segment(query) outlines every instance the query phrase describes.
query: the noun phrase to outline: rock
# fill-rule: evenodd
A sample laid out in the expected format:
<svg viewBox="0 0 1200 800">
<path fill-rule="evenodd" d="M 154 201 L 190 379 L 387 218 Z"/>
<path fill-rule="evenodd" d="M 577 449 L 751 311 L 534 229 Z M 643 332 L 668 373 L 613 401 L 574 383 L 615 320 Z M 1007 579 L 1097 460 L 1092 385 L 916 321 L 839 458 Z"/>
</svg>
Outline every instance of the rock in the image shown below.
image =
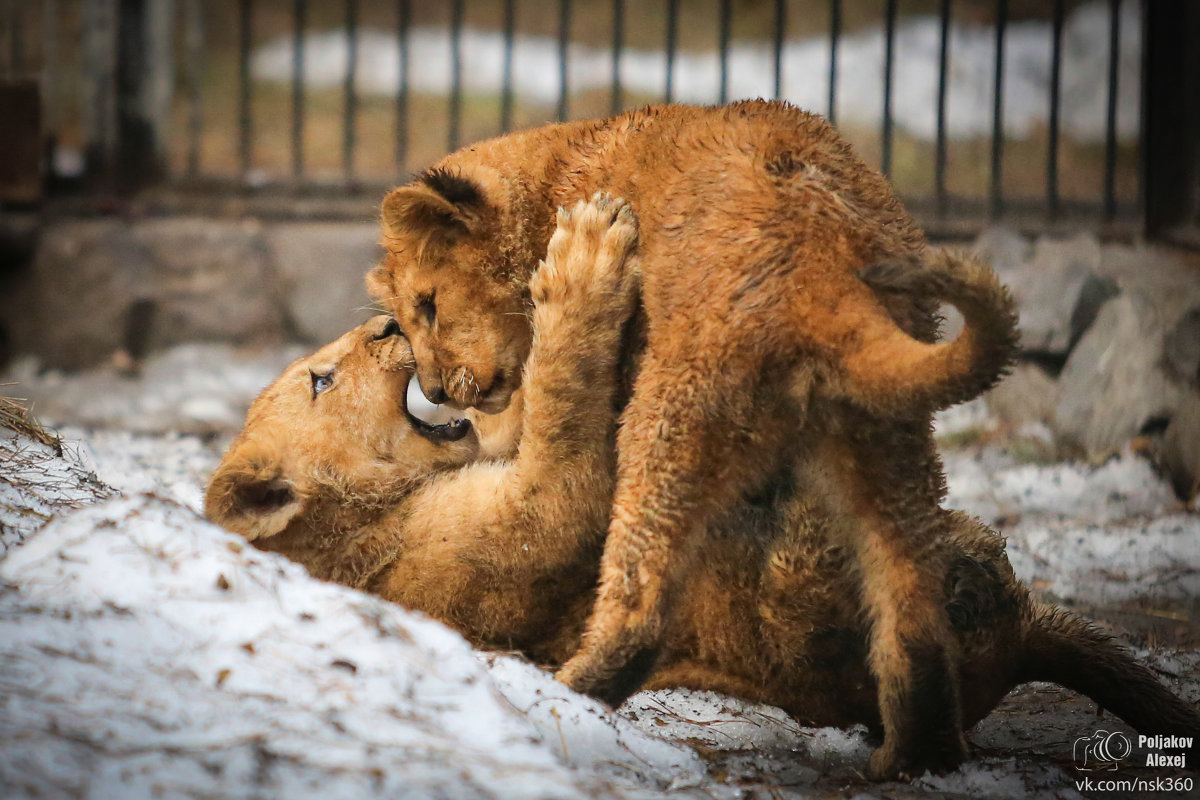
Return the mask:
<svg viewBox="0 0 1200 800">
<path fill-rule="evenodd" d="M 1002 280 L 1008 282 L 1011 275 L 1023 267 L 1031 258 L 1033 250 L 1031 243 L 1026 237 L 1008 228 L 998 226 L 985 229 L 976 240 L 972 248 L 974 252 L 987 262 Z"/>
<path fill-rule="evenodd" d="M 1014 368 L 1011 374 L 984 396 L 989 410 L 1007 426 L 1015 431 L 1035 423 L 1048 423 L 1053 418 L 1058 399 L 1058 386 L 1055 380 L 1040 367 L 1031 363 L 1021 363 Z"/>
<path fill-rule="evenodd" d="M 1182 380 L 1191 381 L 1200 386 L 1200 305 L 1185 312 L 1171 330 L 1167 333 L 1164 353 L 1167 363 Z"/>
<path fill-rule="evenodd" d="M 1119 448 L 1127 441 L 1148 429 L 1168 422 L 1190 389 L 1163 360 L 1166 336 L 1182 318 L 1182 311 L 1172 315 L 1163 299 L 1139 289 L 1127 291 L 1105 304 L 1094 323 L 1072 352 L 1059 378 L 1060 393 L 1053 420 L 1055 431 L 1066 444 L 1082 448 L 1093 457 L 1101 457 Z"/>
<path fill-rule="evenodd" d="M 332 340 L 372 315 L 366 308 L 369 300 L 364 287 L 364 275 L 381 257 L 378 226 L 373 223 L 306 223 L 276 223 L 267 229 L 266 238 L 280 277 L 280 289 L 293 334 L 311 344 L 322 344 Z"/>
<path fill-rule="evenodd" d="M 1033 257 L 1014 277 L 1010 285 L 1020 310 L 1021 349 L 1027 352 L 1059 357 L 1064 357 L 1092 323 L 1102 304 L 1119 292 L 1116 282 L 1100 274 L 1101 250 L 1098 240 L 1088 233 L 1065 240 L 1040 239 L 1035 246 Z"/>
<path fill-rule="evenodd" d="M 1099 276 L 1093 273 L 1088 273 L 1079 287 L 1075 299 L 1068 324 L 1069 336 L 1067 351 L 1073 348 L 1091 326 L 1103 305 L 1110 299 L 1118 295 L 1120 291 L 1116 282 L 1111 278 Z"/>
<path fill-rule="evenodd" d="M 1178 496 L 1186 503 L 1200 502 L 1200 391 L 1194 391 L 1188 394 L 1177 410 L 1164 434 L 1162 454 L 1162 465 Z"/>
<path fill-rule="evenodd" d="M 0 310 L 12 335 L 14 352 L 37 355 L 45 366 L 76 369 L 102 362 L 118 350 L 139 355 L 187 341 L 204 340 L 237 343 L 278 339 L 284 332 L 272 267 L 258 224 L 190 218 L 171 218 L 130 223 L 113 219 L 59 222 L 46 227 L 33 263 L 4 293 Z"/>
<path fill-rule="evenodd" d="M 1021 348 L 1024 352 L 1057 360 L 1064 358 L 1091 324 L 1102 305 L 1119 292 L 1118 282 L 1102 269 L 1102 248 L 1096 236 L 1084 233 L 1069 239 L 1040 238 L 1034 245 L 1018 234 L 1003 228 L 990 228 L 980 235 L 974 246 L 975 251 L 992 265 L 998 276 L 1012 291 L 1020 312 Z"/>
</svg>

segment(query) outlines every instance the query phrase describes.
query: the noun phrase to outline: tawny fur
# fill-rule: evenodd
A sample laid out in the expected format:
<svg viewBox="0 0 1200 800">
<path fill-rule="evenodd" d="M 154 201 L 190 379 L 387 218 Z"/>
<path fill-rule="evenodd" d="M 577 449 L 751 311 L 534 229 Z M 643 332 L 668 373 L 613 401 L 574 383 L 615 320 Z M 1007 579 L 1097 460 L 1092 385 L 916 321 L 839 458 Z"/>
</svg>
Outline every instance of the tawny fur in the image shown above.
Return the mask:
<svg viewBox="0 0 1200 800">
<path fill-rule="evenodd" d="M 607 498 L 594 499 L 612 489 L 613 399 L 619 376 L 613 355 L 633 298 L 633 273 L 622 264 L 634 233 L 629 215 L 615 202 L 563 215 L 546 264 L 535 277 L 534 347 L 525 382 L 524 435 L 514 460 L 455 468 L 478 456 L 477 441 L 432 444 L 416 433 L 394 401 L 395 382 L 406 381 L 414 366 L 402 338 L 386 335 L 386 319 L 376 319 L 292 367 L 256 401 L 245 427 L 210 483 L 206 506 L 209 516 L 266 548 L 286 553 L 320 576 L 367 589 L 445 620 L 480 645 L 521 649 L 546 664 L 559 664 L 576 648 L 595 591 Z M 852 592 L 854 560 L 830 533 L 829 519 L 785 477 L 757 502 L 745 502 L 689 542 L 675 575 L 689 588 L 667 614 L 661 647 L 646 684 L 717 690 L 783 707 L 803 723 L 819 725 L 865 724 L 881 730 L 876 686 L 868 662 L 868 631 Z M 979 720 L 1019 681 L 1050 679 L 1084 691 L 1144 732 L 1194 735 L 1200 728 L 1195 711 L 1174 697 L 1123 649 L 1066 612 L 1034 606 L 1010 570 L 1000 537 L 963 515 L 942 511 L 948 531 L 941 597 L 958 649 L 964 726 Z M 332 376 L 334 387 L 314 396 L 311 374 Z"/>
<path fill-rule="evenodd" d="M 576 649 L 595 591 L 613 473 L 614 398 L 620 381 L 614 354 L 633 300 L 635 275 L 624 260 L 634 236 L 632 221 L 621 203 L 600 203 L 562 216 L 545 265 L 534 279 L 534 346 L 524 382 L 524 434 L 513 460 L 476 463 L 481 447 L 474 438 L 434 444 L 417 433 L 396 402 L 396 382 L 406 382 L 414 366 L 403 338 L 385 335 L 387 320 L 379 317 L 291 367 L 254 403 L 243 431 L 212 478 L 205 503 L 210 519 L 303 563 L 315 575 L 371 591 L 442 619 L 479 645 L 522 650 L 546 665 L 558 665 Z M 647 686 L 710 689 L 780 706 L 806 725 L 862 724 L 882 731 L 875 681 L 868 660 L 869 635 L 851 586 L 857 566 L 819 507 L 785 474 L 757 498 L 724 515 L 686 544 L 676 575 L 689 588 L 670 609 Z M 1200 718 L 1122 648 L 1072 614 L 1033 604 L 1007 564 L 1002 538 L 964 515 L 941 511 L 948 534 L 940 596 L 958 651 L 963 725 L 969 727 L 989 712 L 1013 685 L 1030 680 L 1051 680 L 1084 692 L 1147 734 L 1198 735 Z M 311 373 L 333 376 L 333 388 L 314 396 Z"/>
<path fill-rule="evenodd" d="M 493 413 L 505 409 L 529 347 L 527 283 L 551 235 L 554 208 L 604 190 L 628 199 L 639 215 L 642 306 L 631 351 L 639 367 L 618 436 L 618 477 L 596 605 L 581 650 L 559 673 L 565 683 L 616 703 L 642 682 L 641 665 L 657 647 L 683 550 L 719 516 L 793 466 L 805 497 L 820 498 L 833 535 L 851 554 L 871 629 L 870 660 L 887 737 L 871 763 L 875 776 L 955 765 L 965 753 L 958 716 L 956 645 L 940 596 L 949 530 L 939 508 L 945 486 L 929 428 L 931 411 L 975 395 L 998 377 L 1015 343 L 1011 303 L 995 283 L 960 298 L 968 330 L 952 344 L 934 344 L 936 299 L 906 290 L 876 292 L 858 273 L 888 283 L 887 264 L 928 265 L 930 285 L 947 261 L 933 254 L 881 175 L 865 166 L 824 120 L 783 104 L 749 101 L 722 108 L 658 106 L 610 119 L 548 126 L 483 142 L 450 155 L 411 185 L 395 189 L 382 203 L 385 261 L 367 277 L 372 292 L 392 311 L 413 344 L 422 385 L 431 396 Z M 458 389 L 469 372 L 471 392 Z"/>
</svg>

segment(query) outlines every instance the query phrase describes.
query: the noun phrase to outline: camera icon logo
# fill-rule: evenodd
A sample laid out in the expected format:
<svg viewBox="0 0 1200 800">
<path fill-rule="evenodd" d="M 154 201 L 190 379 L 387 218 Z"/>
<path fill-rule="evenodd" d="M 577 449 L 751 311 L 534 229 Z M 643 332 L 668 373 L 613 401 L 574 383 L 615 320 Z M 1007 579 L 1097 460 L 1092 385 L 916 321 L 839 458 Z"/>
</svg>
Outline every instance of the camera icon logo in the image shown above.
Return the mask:
<svg viewBox="0 0 1200 800">
<path fill-rule="evenodd" d="M 1073 746 L 1073 756 L 1076 769 L 1083 772 L 1096 771 L 1116 771 L 1123 760 L 1129 757 L 1132 751 L 1132 743 L 1123 733 L 1097 730 L 1093 735 L 1076 739 Z"/>
</svg>

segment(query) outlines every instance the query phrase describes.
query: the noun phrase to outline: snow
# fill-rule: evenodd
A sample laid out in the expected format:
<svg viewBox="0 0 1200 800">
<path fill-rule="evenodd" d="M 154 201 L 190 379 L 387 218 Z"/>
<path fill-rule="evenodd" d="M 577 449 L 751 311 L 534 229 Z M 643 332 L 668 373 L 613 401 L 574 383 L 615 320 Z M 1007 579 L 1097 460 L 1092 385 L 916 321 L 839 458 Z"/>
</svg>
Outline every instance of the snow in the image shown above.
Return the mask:
<svg viewBox="0 0 1200 800">
<path fill-rule="evenodd" d="M 1062 52 L 1061 117 L 1064 136 L 1087 142 L 1104 142 L 1108 93 L 1109 8 L 1106 0 L 1093 0 L 1076 8 L 1065 20 Z M 928 141 L 935 138 L 941 26 L 936 16 L 903 16 L 895 28 L 892 109 L 895 122 L 916 137 Z M 958 139 L 991 135 L 996 32 L 992 26 L 951 21 L 946 109 L 948 136 Z M 1005 31 L 1004 126 L 1008 138 L 1023 138 L 1048 123 L 1052 43 L 1052 25 L 1046 21 L 1011 22 Z M 841 125 L 877 127 L 882 119 L 885 30 L 878 24 L 841 36 L 838 47 L 837 118 Z M 824 113 L 827 109 L 830 45 L 826 36 L 786 42 L 782 62 L 782 95 L 798 106 Z M 517 98 L 552 106 L 560 95 L 557 39 L 522 35 L 514 39 L 512 85 Z M 1141 49 L 1140 4 L 1128 1 L 1121 5 L 1116 132 L 1121 139 L 1137 139 Z M 417 27 L 410 30 L 407 65 L 408 85 L 411 91 L 443 95 L 450 92 L 452 49 L 448 28 Z M 398 88 L 400 52 L 394 32 L 366 29 L 359 31 L 355 86 L 360 93 L 394 96 Z M 500 93 L 505 45 L 503 33 L 465 28 L 461 32 L 462 81 L 468 93 Z M 774 92 L 773 45 L 765 41 L 735 41 L 728 54 L 728 99 L 771 97 Z M 309 88 L 342 88 L 348 56 L 347 38 L 341 29 L 304 35 L 304 79 Z M 676 55 L 673 89 L 676 102 L 717 103 L 721 61 L 717 52 L 684 52 Z M 628 93 L 660 98 L 666 83 L 666 52 L 625 48 L 618 65 L 623 88 Z M 568 54 L 568 86 L 573 93 L 610 88 L 613 55 L 610 49 L 571 43 Z M 253 53 L 252 72 L 261 81 L 290 82 L 293 68 L 293 38 L 287 34 L 262 44 Z"/>
<path fill-rule="evenodd" d="M 109 494 L 110 490 L 98 480 L 82 459 L 78 444 L 42 442 L 0 426 L 0 512 L 0 558 L 63 509 L 79 507 Z"/>
<path fill-rule="evenodd" d="M 1145 460 L 1128 451 L 1095 466 L 1071 462 L 1047 464 L 1022 464 L 1001 448 L 985 447 L 944 454 L 948 476 L 948 506 L 969 512 L 1007 535 L 1009 558 L 1019 578 L 1058 599 L 1084 605 L 1112 605 L 1138 600 L 1153 602 L 1172 601 L 1189 602 L 1200 594 L 1200 515 L 1184 510 L 1169 487 Z"/>
<path fill-rule="evenodd" d="M 124 431 L 157 433 L 167 430 L 200 433 L 240 428 L 249 402 L 292 361 L 308 352 L 298 345 L 271 349 L 249 349 L 214 343 L 186 343 L 152 355 L 138 374 L 127 374 L 110 367 L 73 375 L 42 369 L 31 356 L 15 362 L 5 380 L 16 384 L 43 425 L 73 424 L 89 428 L 116 428 Z"/>
<path fill-rule="evenodd" d="M 111 498 L 58 516 L 0 562 L 0 665 L 2 674 L 0 779 L 13 797 L 62 792 L 90 797 L 219 794 L 228 798 L 299 791 L 303 796 L 356 797 L 369 793 L 417 797 L 639 797 L 666 791 L 682 797 L 705 784 L 704 797 L 736 796 L 715 786 L 696 751 L 672 740 L 694 726 L 725 722 L 727 740 L 753 745 L 758 729 L 776 746 L 803 731 L 778 711 L 702 693 L 639 694 L 625 718 L 555 682 L 550 675 L 510 655 L 474 653 L 459 635 L 433 621 L 353 590 L 313 580 L 297 564 L 253 548 L 168 499 L 142 494 Z M 814 731 L 810 750 L 824 760 L 850 752 L 861 763 L 868 752 L 860 732 Z M 677 720 L 663 729 L 655 723 L 664 715 Z"/>
<path fill-rule="evenodd" d="M 956 772 L 903 784 L 870 785 L 862 777 L 871 748 L 863 729 L 804 729 L 778 709 L 707 692 L 667 690 L 637 694 L 616 713 L 567 689 L 514 655 L 474 652 L 458 634 L 427 618 L 355 591 L 314 580 L 303 569 L 204 522 L 197 514 L 204 480 L 233 432 L 229 426 L 200 425 L 180 400 L 188 392 L 225 404 L 221 417 L 239 420 L 249 399 L 293 354 L 190 347 L 158 356 L 141 378 L 121 377 L 110 367 L 79 375 L 42 373 L 25 363 L 20 392 L 49 399 L 69 441 L 59 446 L 0 431 L 0 741 L 0 779 L 6 797 L 290 796 L 303 797 L 777 797 L 846 796 L 1075 797 L 1064 744 L 1102 724 L 1089 703 L 1043 686 L 1016 693 L 972 734 L 984 750 Z M 1015 570 L 1043 596 L 1122 609 L 1173 602 L 1192 603 L 1200 590 L 1200 515 L 1184 512 L 1148 464 L 1129 452 L 1101 464 L 1029 463 L 1007 447 L 981 404 L 951 410 L 937 421 L 943 435 L 979 442 L 945 450 L 951 505 L 976 513 L 1006 533 Z M 1156 648 L 1138 651 L 1187 698 L 1200 699 L 1200 651 Z M 74 410 L 62 398 L 86 397 L 119 385 L 123 401 L 97 399 Z"/>
</svg>

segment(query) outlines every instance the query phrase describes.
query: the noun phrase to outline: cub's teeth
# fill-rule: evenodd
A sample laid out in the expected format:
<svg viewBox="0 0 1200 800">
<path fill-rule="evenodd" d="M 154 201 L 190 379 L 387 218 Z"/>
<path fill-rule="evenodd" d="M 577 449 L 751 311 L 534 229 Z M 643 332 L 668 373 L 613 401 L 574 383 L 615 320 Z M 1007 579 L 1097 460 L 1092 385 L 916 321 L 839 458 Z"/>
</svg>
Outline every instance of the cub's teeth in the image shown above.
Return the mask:
<svg viewBox="0 0 1200 800">
<path fill-rule="evenodd" d="M 425 396 L 420 387 L 419 380 L 415 374 L 410 379 L 407 390 L 407 407 L 410 414 L 417 419 L 429 425 L 442 425 L 466 418 L 463 414 L 448 406 L 431 403 Z"/>
</svg>

